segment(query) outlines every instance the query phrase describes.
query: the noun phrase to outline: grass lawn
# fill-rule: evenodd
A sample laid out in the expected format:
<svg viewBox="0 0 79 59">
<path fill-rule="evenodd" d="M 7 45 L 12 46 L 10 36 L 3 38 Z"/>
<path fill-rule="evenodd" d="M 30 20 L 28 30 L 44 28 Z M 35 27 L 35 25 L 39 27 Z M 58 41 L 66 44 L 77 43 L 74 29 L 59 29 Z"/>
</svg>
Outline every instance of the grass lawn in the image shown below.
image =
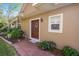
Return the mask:
<svg viewBox="0 0 79 59">
<path fill-rule="evenodd" d="M 15 56 L 16 54 L 16 50 L 10 45 L 5 42 L 1 39 L 0 40 L 0 56 Z"/>
</svg>

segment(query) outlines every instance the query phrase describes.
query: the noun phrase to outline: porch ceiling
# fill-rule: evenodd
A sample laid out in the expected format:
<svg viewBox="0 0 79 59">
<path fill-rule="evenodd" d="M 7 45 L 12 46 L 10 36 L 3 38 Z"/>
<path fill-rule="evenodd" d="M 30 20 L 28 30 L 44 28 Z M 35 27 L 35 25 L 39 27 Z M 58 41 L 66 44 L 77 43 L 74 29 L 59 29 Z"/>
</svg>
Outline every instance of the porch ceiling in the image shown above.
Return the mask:
<svg viewBox="0 0 79 59">
<path fill-rule="evenodd" d="M 24 17 L 30 17 L 41 13 L 47 12 L 53 10 L 57 8 L 63 7 L 71 4 L 69 3 L 39 3 L 35 5 L 34 5 L 31 7 L 28 8 L 32 10 L 28 10 L 24 12 L 24 16 L 25 15 Z"/>
</svg>

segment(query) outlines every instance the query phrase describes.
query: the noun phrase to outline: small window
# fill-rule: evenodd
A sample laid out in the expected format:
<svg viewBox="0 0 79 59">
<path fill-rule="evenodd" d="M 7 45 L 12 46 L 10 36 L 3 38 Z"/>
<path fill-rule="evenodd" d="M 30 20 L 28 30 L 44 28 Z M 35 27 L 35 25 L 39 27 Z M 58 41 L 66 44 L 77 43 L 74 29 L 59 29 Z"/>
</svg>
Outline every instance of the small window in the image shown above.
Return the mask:
<svg viewBox="0 0 79 59">
<path fill-rule="evenodd" d="M 57 14 L 59 15 L 49 16 L 49 17 L 48 30 L 50 32 L 55 32 L 62 33 L 63 25 L 63 14 Z"/>
</svg>

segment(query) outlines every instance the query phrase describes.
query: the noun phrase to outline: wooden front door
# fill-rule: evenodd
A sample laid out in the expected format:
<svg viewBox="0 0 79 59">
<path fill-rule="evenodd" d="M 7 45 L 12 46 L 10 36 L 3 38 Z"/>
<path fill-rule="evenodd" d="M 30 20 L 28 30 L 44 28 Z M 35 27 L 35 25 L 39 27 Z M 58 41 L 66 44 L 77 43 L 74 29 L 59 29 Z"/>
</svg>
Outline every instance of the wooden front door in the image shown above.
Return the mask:
<svg viewBox="0 0 79 59">
<path fill-rule="evenodd" d="M 39 19 L 35 20 L 32 20 L 31 23 L 31 38 L 39 39 Z"/>
</svg>

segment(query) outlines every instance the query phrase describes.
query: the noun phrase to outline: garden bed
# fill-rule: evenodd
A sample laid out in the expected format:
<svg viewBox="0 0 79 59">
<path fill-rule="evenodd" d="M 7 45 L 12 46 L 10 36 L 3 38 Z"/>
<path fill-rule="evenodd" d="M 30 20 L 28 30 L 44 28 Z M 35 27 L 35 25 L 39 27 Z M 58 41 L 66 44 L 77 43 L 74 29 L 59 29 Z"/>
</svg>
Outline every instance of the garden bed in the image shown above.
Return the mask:
<svg viewBox="0 0 79 59">
<path fill-rule="evenodd" d="M 16 43 L 17 41 L 18 40 L 14 40 L 10 38 L 7 38 L 7 36 L 3 35 L 0 36 L 2 37 L 6 40 L 12 43 Z"/>
<path fill-rule="evenodd" d="M 5 39 L 13 43 L 15 43 L 19 41 L 22 41 L 20 40 L 24 38 L 23 35 L 23 31 L 21 29 L 17 28 L 13 28 L 8 31 L 4 31 L 0 33 L 2 34 L 0 36 L 4 37 Z"/>
<path fill-rule="evenodd" d="M 55 48 L 55 49 L 52 50 L 54 51 L 50 52 L 56 56 L 63 56 L 63 54 L 61 50 Z"/>
<path fill-rule="evenodd" d="M 55 42 L 51 41 L 41 41 L 43 42 L 39 42 L 37 46 L 41 49 L 47 51 L 48 51 L 55 55 L 56 56 L 79 56 L 79 51 L 78 51 L 75 49 L 69 46 L 64 46 L 63 49 L 59 50 L 61 49 L 57 49 L 56 44 Z"/>
<path fill-rule="evenodd" d="M 7 38 L 6 40 L 7 40 L 13 43 L 13 44 L 17 42 L 19 42 L 15 39 L 11 39 Z"/>
<path fill-rule="evenodd" d="M 13 43 L 13 44 L 23 40 L 23 38 L 15 39 L 9 38 L 11 39 L 7 38 L 6 40 L 7 40 Z"/>
</svg>

